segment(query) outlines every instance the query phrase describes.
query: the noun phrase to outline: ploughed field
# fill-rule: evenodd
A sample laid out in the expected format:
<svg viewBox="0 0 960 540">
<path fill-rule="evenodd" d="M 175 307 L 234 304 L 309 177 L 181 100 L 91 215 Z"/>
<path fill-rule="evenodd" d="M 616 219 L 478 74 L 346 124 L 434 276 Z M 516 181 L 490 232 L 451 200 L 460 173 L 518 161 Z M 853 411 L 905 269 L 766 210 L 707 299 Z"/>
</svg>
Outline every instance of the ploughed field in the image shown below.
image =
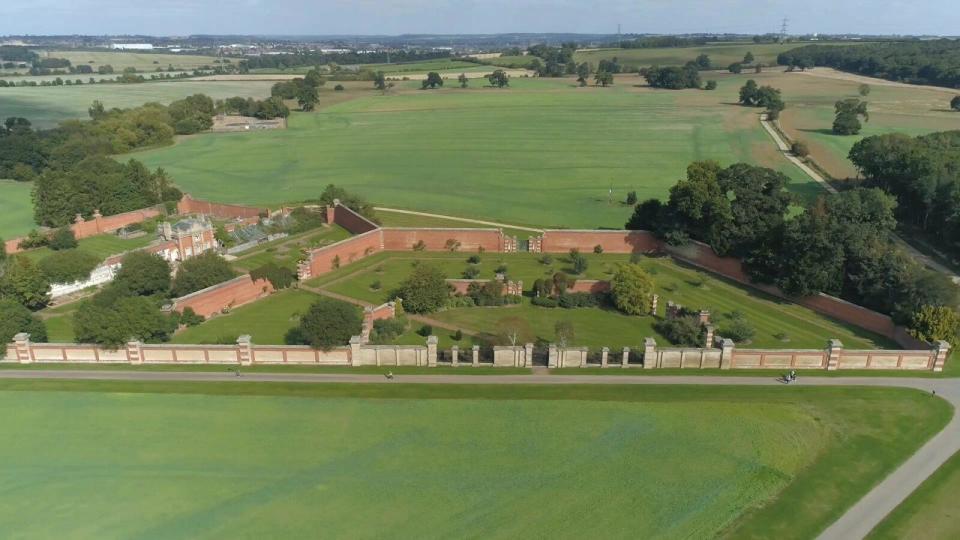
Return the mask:
<svg viewBox="0 0 960 540">
<path fill-rule="evenodd" d="M 314 197 L 330 182 L 361 194 L 377 204 L 438 213 L 507 221 L 525 225 L 577 227 L 622 226 L 630 210 L 620 203 L 634 189 L 640 199 L 664 196 L 692 160 L 710 158 L 724 162 L 747 161 L 783 169 L 794 181 L 790 188 L 809 196 L 820 189 L 781 156 L 757 121 L 758 110 L 731 105 L 745 78 L 718 74 L 719 90 L 711 92 L 651 90 L 636 76 L 618 76 L 614 88 L 578 88 L 572 79 L 512 79 L 510 89 L 483 88 L 484 81 L 472 81 L 465 91 L 451 81 L 442 89 L 421 91 L 418 80 L 400 84 L 387 95 L 371 90 L 357 94 L 357 98 L 325 105 L 325 91 L 318 112 L 293 114 L 286 130 L 193 137 L 172 146 L 136 155 L 150 166 L 163 166 L 184 190 L 208 200 L 264 204 Z"/>
<path fill-rule="evenodd" d="M 949 406 L 909 390 L 581 387 L 322 385 L 3 381 L 0 404 L 4 411 L 0 505 L 0 535 L 35 537 L 315 537 L 317 530 L 332 538 L 489 536 L 709 538 L 727 530 L 731 535 L 788 538 L 811 537 L 947 421 Z M 859 466 L 844 466 L 854 456 Z"/>
</svg>

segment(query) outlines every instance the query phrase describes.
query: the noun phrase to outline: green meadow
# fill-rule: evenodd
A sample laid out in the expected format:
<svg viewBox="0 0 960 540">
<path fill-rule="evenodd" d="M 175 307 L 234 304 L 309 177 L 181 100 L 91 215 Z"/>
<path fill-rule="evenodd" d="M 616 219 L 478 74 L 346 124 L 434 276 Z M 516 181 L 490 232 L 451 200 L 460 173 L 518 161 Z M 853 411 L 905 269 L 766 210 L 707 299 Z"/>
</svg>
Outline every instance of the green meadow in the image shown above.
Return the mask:
<svg viewBox="0 0 960 540">
<path fill-rule="evenodd" d="M 774 150 L 773 145 L 758 123 L 755 111 L 730 104 L 744 79 L 720 74 L 718 91 L 655 91 L 641 86 L 637 76 L 619 77 L 615 88 L 579 88 L 569 79 L 514 79 L 510 89 L 498 90 L 474 84 L 467 90 L 448 87 L 433 91 L 414 90 L 415 82 L 403 84 L 387 95 L 369 91 L 356 99 L 335 103 L 312 113 L 292 115 L 288 130 L 192 137 L 170 147 L 135 154 L 151 166 L 164 166 L 185 191 L 210 200 L 263 204 L 314 197 L 329 183 L 337 183 L 382 205 L 454 215 L 510 221 L 522 225 L 582 227 L 621 227 L 630 210 L 620 203 L 632 189 L 640 198 L 663 197 L 692 160 L 712 158 L 726 163 L 749 161 L 782 169 L 795 182 L 790 188 L 809 197 L 819 189 Z"/>
<path fill-rule="evenodd" d="M 0 180 L 0 238 L 9 239 L 21 236 L 27 233 L 33 228 L 35 228 L 31 195 L 32 184 L 28 183 L 9 180 Z"/>
<path fill-rule="evenodd" d="M 214 62 L 217 58 L 212 56 L 180 54 L 140 51 L 106 51 L 55 50 L 47 52 L 49 57 L 69 59 L 74 66 L 86 64 L 92 66 L 95 72 L 100 65 L 111 65 L 116 73 L 120 73 L 125 69 L 130 67 L 143 72 L 153 72 L 158 68 L 166 69 L 171 65 L 178 70 L 190 70 L 204 66 L 215 66 Z"/>
<path fill-rule="evenodd" d="M 617 58 L 621 64 L 639 67 L 681 65 L 693 60 L 701 54 L 708 54 L 715 69 L 725 69 L 734 62 L 742 62 L 746 52 L 752 52 L 756 61 L 768 65 L 775 65 L 777 55 L 803 45 L 795 43 L 770 43 L 758 44 L 750 42 L 736 42 L 734 43 L 719 43 L 690 47 L 632 49 L 621 49 L 613 48 L 580 50 L 575 53 L 575 61 L 580 62 L 589 62 L 597 66 L 600 60 Z"/>
<path fill-rule="evenodd" d="M 960 537 L 960 514 L 957 509 L 956 496 L 960 491 L 960 453 L 953 456 L 930 477 L 908 498 L 902 503 L 879 525 L 868 535 L 868 540 L 948 540 Z"/>
<path fill-rule="evenodd" d="M 453 537 L 473 534 L 493 538 L 538 537 L 692 538 L 717 536 L 811 538 L 940 427 L 951 414 L 945 403 L 909 390 L 786 388 L 594 387 L 245 384 L 0 381 L 0 405 L 8 414 L 0 426 L 3 491 L 0 495 L 0 535 L 40 537 L 212 537 L 315 536 L 318 531 L 331 538 L 418 537 Z"/>
</svg>

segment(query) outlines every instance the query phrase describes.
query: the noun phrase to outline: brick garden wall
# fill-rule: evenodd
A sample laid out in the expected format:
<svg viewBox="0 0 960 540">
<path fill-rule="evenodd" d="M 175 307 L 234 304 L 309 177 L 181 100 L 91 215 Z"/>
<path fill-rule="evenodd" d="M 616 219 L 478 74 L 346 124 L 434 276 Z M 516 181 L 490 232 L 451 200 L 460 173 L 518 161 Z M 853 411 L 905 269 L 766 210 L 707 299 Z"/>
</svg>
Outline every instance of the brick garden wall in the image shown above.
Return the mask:
<svg viewBox="0 0 960 540">
<path fill-rule="evenodd" d="M 610 282 L 605 280 L 581 280 L 577 279 L 572 285 L 568 285 L 567 292 L 574 293 L 583 293 L 581 292 L 597 294 L 610 292 Z"/>
<path fill-rule="evenodd" d="M 425 244 L 425 251 L 448 251 L 447 241 L 452 239 L 460 242 L 458 250 L 465 252 L 477 252 L 481 248 L 489 252 L 502 252 L 504 243 L 504 237 L 500 229 L 452 228 L 383 228 L 383 245 L 385 250 L 406 251 L 412 250 L 414 245 L 421 241 Z"/>
<path fill-rule="evenodd" d="M 203 214 L 220 218 L 228 219 L 241 218 L 256 218 L 262 213 L 269 213 L 269 209 L 238 205 L 216 203 L 194 199 L 189 194 L 185 194 L 178 203 L 177 208 L 179 214 Z"/>
<path fill-rule="evenodd" d="M 378 225 L 372 222 L 366 218 L 346 207 L 338 204 L 334 209 L 334 222 L 353 234 L 361 234 L 378 229 Z"/>
<path fill-rule="evenodd" d="M 302 263 L 298 269 L 300 279 L 306 279 L 319 276 L 336 269 L 339 266 L 344 266 L 375 253 L 381 250 L 382 230 L 377 229 L 327 246 L 312 250 L 309 254 L 307 260 Z"/>
<path fill-rule="evenodd" d="M 192 308 L 196 313 L 204 317 L 209 317 L 220 312 L 227 307 L 234 308 L 257 300 L 272 293 L 274 289 L 271 283 L 265 279 L 253 281 L 249 275 L 245 275 L 174 300 L 174 309 L 181 312 L 188 307 Z"/>
<path fill-rule="evenodd" d="M 543 233 L 542 251 L 546 253 L 565 253 L 573 249 L 577 249 L 582 252 L 592 252 L 597 245 L 601 246 L 606 253 L 641 253 L 657 251 L 661 248 L 661 242 L 651 233 L 645 231 L 561 230 L 548 230 Z"/>
<path fill-rule="evenodd" d="M 113 232 L 130 225 L 142 222 L 161 215 L 160 210 L 155 208 L 146 208 L 109 216 L 101 216 L 97 213 L 90 219 L 77 222 L 71 225 L 71 229 L 77 239 L 85 238 L 101 234 Z M 11 254 L 20 252 L 19 244 L 23 237 L 4 241 L 7 253 Z"/>
</svg>

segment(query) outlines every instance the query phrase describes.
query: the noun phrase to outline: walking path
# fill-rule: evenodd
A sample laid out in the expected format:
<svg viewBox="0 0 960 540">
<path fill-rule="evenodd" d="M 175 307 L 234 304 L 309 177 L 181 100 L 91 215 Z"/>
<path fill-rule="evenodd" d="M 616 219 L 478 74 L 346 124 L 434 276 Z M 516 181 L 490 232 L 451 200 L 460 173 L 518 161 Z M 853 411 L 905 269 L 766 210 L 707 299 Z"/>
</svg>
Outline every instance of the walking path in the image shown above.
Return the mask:
<svg viewBox="0 0 960 540">
<path fill-rule="evenodd" d="M 842 540 L 863 538 L 885 517 L 960 448 L 960 415 L 956 414 L 948 425 L 820 535 L 820 540 Z M 149 372 L 145 371 L 29 370 L 0 370 L 0 379 L 107 380 L 144 381 L 251 382 L 381 384 L 388 382 L 380 375 L 340 374 L 246 373 L 239 377 L 230 372 Z M 541 375 L 536 372 L 532 375 L 398 375 L 388 384 L 518 384 L 564 385 L 579 384 L 626 385 L 726 385 L 769 386 L 783 384 L 771 377 L 653 376 L 613 376 Z M 804 386 L 856 386 L 912 388 L 932 392 L 947 400 L 956 408 L 960 407 L 960 379 L 930 379 L 851 377 L 807 377 L 793 384 Z"/>
<path fill-rule="evenodd" d="M 508 228 L 533 232 L 542 233 L 543 229 L 534 228 L 509 224 L 472 219 L 438 214 L 421 212 L 382 207 L 375 207 L 374 210 L 427 217 L 444 219 L 448 220 L 487 225 L 495 227 Z"/>
</svg>

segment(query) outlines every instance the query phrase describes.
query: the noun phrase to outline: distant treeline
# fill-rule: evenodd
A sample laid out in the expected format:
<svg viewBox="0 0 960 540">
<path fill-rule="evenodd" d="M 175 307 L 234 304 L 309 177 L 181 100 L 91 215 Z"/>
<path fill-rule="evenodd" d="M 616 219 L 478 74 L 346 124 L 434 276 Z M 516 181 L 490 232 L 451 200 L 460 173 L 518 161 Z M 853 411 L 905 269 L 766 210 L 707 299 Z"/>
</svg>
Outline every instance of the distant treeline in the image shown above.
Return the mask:
<svg viewBox="0 0 960 540">
<path fill-rule="evenodd" d="M 411 62 L 446 58 L 450 58 L 450 53 L 446 51 L 378 51 L 366 53 L 325 53 L 313 51 L 306 51 L 289 54 L 267 55 L 246 58 L 240 61 L 241 70 L 266 68 L 275 69 L 283 69 L 299 67 L 324 65 L 332 63 L 339 64 L 369 64 L 391 62 Z"/>
<path fill-rule="evenodd" d="M 943 40 L 876 43 L 845 46 L 819 45 L 809 45 L 781 53 L 778 57 L 778 64 L 790 66 L 824 66 L 868 76 L 917 84 L 925 84 L 960 89 L 960 40 Z"/>
</svg>

